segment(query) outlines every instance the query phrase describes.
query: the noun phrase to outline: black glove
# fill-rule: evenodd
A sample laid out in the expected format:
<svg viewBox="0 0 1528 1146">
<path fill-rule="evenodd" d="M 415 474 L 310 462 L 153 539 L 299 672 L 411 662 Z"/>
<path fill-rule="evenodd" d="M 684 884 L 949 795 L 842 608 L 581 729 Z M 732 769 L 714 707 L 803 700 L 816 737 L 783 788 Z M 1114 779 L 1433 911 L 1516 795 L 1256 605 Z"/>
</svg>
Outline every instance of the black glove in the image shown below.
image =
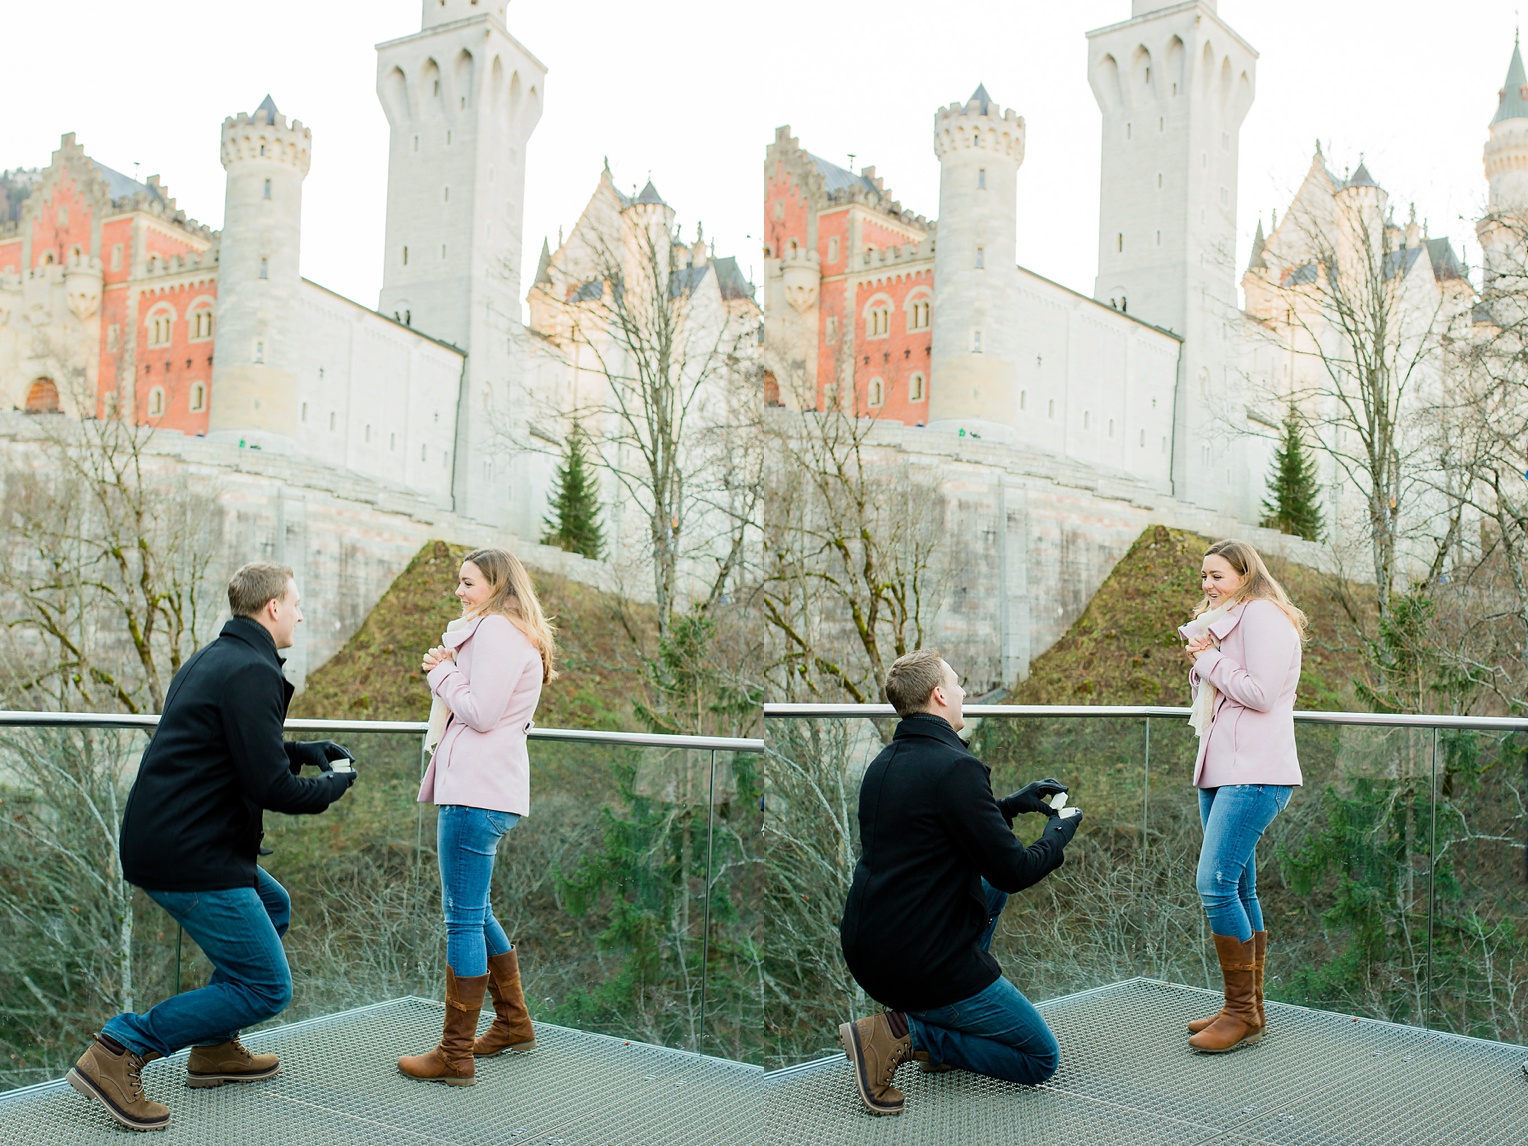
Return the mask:
<svg viewBox="0 0 1528 1146">
<path fill-rule="evenodd" d="M 1012 821 L 1017 814 L 1029 812 L 1038 812 L 1053 818 L 1058 813 L 1043 799 L 1069 790 L 1068 786 L 1052 778 L 1046 778 L 1029 784 L 999 801 L 1000 810 L 1011 825 Z"/>
<path fill-rule="evenodd" d="M 356 771 L 338 771 L 330 769 L 319 779 L 328 783 L 335 789 L 331 798 L 331 803 L 341 797 L 355 781 L 357 775 Z"/>
<path fill-rule="evenodd" d="M 331 772 L 331 762 L 338 759 L 354 760 L 353 755 L 344 747 L 332 741 L 284 742 L 292 773 L 297 774 L 304 765 L 314 766 L 323 772 Z"/>
<path fill-rule="evenodd" d="M 1060 837 L 1064 846 L 1071 841 L 1083 817 L 1081 810 L 1068 807 L 1067 811 L 1073 813 L 1067 816 L 1055 815 L 1048 821 L 1045 830 L 1045 834 L 1053 834 Z"/>
</svg>

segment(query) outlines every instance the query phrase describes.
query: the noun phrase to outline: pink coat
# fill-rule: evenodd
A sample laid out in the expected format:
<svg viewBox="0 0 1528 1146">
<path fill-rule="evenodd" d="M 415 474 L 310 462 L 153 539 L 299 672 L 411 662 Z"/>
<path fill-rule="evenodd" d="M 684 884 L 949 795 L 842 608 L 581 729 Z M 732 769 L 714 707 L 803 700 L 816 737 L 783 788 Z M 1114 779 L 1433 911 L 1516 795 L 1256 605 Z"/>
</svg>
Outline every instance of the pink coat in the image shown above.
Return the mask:
<svg viewBox="0 0 1528 1146">
<path fill-rule="evenodd" d="M 432 692 L 445 702 L 452 713 L 423 779 L 418 801 L 467 806 L 526 815 L 529 808 L 529 764 L 526 741 L 542 686 L 542 663 L 538 651 L 515 625 L 501 615 L 491 615 L 444 637 L 444 645 L 456 651 L 456 660 L 439 663 L 427 676 Z"/>
<path fill-rule="evenodd" d="M 1191 690 L 1196 694 L 1202 680 L 1210 682 L 1218 691 L 1214 721 L 1200 745 L 1193 782 L 1202 789 L 1237 784 L 1301 785 L 1303 781 L 1297 757 L 1293 721 L 1296 688 L 1301 670 L 1301 642 L 1297 630 L 1283 611 L 1270 600 L 1255 599 L 1231 610 L 1209 629 L 1220 647 L 1199 654 L 1190 673 Z"/>
</svg>

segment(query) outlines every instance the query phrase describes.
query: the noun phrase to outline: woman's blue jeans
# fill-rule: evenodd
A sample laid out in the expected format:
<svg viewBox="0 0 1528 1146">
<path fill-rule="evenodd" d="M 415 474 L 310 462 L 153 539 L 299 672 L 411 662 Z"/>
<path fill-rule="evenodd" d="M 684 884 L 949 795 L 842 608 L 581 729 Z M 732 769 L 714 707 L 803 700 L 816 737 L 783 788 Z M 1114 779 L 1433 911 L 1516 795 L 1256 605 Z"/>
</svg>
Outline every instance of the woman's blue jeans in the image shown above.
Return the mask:
<svg viewBox="0 0 1528 1146">
<path fill-rule="evenodd" d="M 1266 829 L 1289 802 L 1294 788 L 1284 785 L 1227 785 L 1198 791 L 1204 838 L 1196 875 L 1196 885 L 1213 933 L 1236 938 L 1241 943 L 1265 928 L 1256 889 L 1256 846 Z"/>
<path fill-rule="evenodd" d="M 989 986 L 971 997 L 943 1007 L 907 1013 L 913 1048 L 927 1052 L 932 1061 L 995 1078 L 1031 1085 L 1042 1083 L 1055 1073 L 1059 1064 L 1059 1046 L 1039 1012 L 1006 977 L 1001 976 Z M 983 881 L 989 922 L 978 943 L 987 951 L 1008 896 Z"/>
<path fill-rule="evenodd" d="M 495 854 L 499 840 L 520 821 L 518 814 L 457 805 L 442 805 L 439 810 L 437 839 L 442 887 L 442 898 L 447 937 L 447 964 L 458 977 L 468 978 L 487 974 L 487 958 L 508 952 L 513 946 L 490 908 L 489 893 Z"/>
</svg>

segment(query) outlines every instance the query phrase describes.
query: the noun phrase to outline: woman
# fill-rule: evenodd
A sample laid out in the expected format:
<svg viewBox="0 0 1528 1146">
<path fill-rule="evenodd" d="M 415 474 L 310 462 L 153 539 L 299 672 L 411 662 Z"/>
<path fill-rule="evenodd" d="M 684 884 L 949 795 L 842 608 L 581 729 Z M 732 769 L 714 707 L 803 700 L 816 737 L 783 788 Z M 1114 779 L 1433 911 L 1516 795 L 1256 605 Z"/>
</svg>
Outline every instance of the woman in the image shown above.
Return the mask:
<svg viewBox="0 0 1528 1146">
<path fill-rule="evenodd" d="M 472 1086 L 475 1072 L 474 1057 L 534 1049 L 535 1039 L 521 987 L 516 950 L 490 909 L 489 890 L 497 843 L 528 812 L 529 770 L 526 739 L 543 685 L 553 679 L 554 635 L 522 563 L 503 549 L 479 549 L 462 561 L 456 593 L 463 606 L 462 617 L 450 624 L 441 644 L 424 655 L 422 665 L 435 698 L 425 748 L 434 750 L 417 799 L 439 805 L 438 848 L 447 939 L 444 1034 L 439 1045 L 427 1054 L 399 1058 L 398 1069 L 411 1078 Z M 473 1041 L 486 989 L 491 992 L 496 1016 L 489 1030 Z"/>
<path fill-rule="evenodd" d="M 1264 1030 L 1263 979 L 1268 939 L 1256 892 L 1256 844 L 1302 782 L 1294 740 L 1293 712 L 1307 622 L 1250 544 L 1235 539 L 1212 544 L 1202 560 L 1201 582 L 1204 595 L 1190 623 L 1180 628 L 1191 661 L 1192 723 L 1200 739 L 1193 783 L 1198 787 L 1204 838 L 1197 871 L 1197 887 L 1208 918 L 1224 982 L 1225 1005 L 1217 1015 L 1189 1023 L 1191 1048 L 1206 1053 L 1222 1053 L 1260 1041 Z"/>
</svg>

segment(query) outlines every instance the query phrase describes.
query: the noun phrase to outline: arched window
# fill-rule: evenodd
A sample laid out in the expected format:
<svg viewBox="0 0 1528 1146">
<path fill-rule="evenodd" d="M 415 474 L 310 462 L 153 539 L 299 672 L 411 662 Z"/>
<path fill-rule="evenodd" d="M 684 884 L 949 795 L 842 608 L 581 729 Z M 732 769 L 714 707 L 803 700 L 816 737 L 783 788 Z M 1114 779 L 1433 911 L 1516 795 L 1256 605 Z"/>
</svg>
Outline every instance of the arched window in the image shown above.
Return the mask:
<svg viewBox="0 0 1528 1146">
<path fill-rule="evenodd" d="M 868 391 L 868 405 L 872 408 L 879 408 L 884 405 L 885 397 L 885 381 L 879 377 L 875 377 L 870 380 Z"/>
<path fill-rule="evenodd" d="M 162 387 L 155 386 L 151 389 L 148 398 L 147 411 L 148 417 L 162 417 L 165 411 L 165 393 Z"/>
<path fill-rule="evenodd" d="M 984 269 L 984 248 L 979 246 L 976 248 L 975 261 L 975 265 L 976 269 Z"/>
<path fill-rule="evenodd" d="M 972 345 L 972 354 L 983 354 L 983 346 L 982 331 L 979 329 L 973 330 Z"/>
<path fill-rule="evenodd" d="M 978 169 L 978 179 L 977 183 L 978 189 L 986 189 L 986 173 L 985 168 Z"/>
<path fill-rule="evenodd" d="M 259 261 L 259 278 L 263 280 L 268 279 L 268 258 L 262 256 Z"/>
<path fill-rule="evenodd" d="M 25 413 L 32 414 L 58 413 L 60 409 L 59 402 L 59 394 L 55 383 L 49 378 L 39 378 L 33 382 L 28 391 L 25 407 Z"/>
<path fill-rule="evenodd" d="M 214 308 L 211 299 L 200 299 L 193 302 L 188 314 L 188 319 L 191 341 L 207 341 L 213 337 L 214 319 Z"/>
<path fill-rule="evenodd" d="M 914 373 L 911 377 L 909 383 L 909 401 L 918 402 L 926 400 L 925 383 L 924 375 L 920 373 Z"/>
<path fill-rule="evenodd" d="M 931 302 L 928 295 L 920 295 L 913 297 L 908 306 L 908 330 L 913 331 L 924 330 L 930 328 Z"/>
<path fill-rule="evenodd" d="M 206 388 L 204 383 L 196 382 L 191 385 L 189 396 L 189 408 L 191 412 L 201 412 L 205 409 L 206 399 Z"/>
<path fill-rule="evenodd" d="M 146 319 L 147 333 L 147 344 L 151 347 L 160 347 L 167 346 L 172 342 L 175 311 L 168 303 L 162 303 L 151 309 Z"/>
<path fill-rule="evenodd" d="M 866 302 L 863 312 L 864 329 L 866 338 L 883 338 L 889 336 L 889 317 L 892 301 L 890 297 L 883 292 L 873 296 Z"/>
<path fill-rule="evenodd" d="M 263 198 L 269 201 L 272 197 L 272 181 L 269 179 L 265 179 L 263 187 Z"/>
</svg>

